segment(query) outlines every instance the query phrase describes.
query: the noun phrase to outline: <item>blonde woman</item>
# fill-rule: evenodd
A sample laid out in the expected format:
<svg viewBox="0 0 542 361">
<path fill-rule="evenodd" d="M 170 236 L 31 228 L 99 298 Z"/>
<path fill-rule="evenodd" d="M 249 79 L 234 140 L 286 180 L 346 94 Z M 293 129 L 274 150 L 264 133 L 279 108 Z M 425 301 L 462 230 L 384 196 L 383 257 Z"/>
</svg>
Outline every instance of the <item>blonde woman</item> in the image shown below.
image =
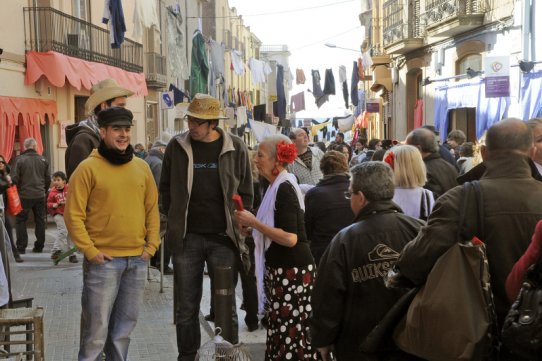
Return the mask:
<svg viewBox="0 0 542 361">
<path fill-rule="evenodd" d="M 429 190 L 423 188 L 427 180 L 426 175 L 426 169 L 423 160 L 419 151 L 416 147 L 409 145 L 398 145 L 387 151 L 384 157 L 384 161 L 390 165 L 394 173 L 395 191 L 393 201 L 398 204 L 406 215 L 419 219 L 426 220 L 431 212 L 434 204 L 434 194 Z"/>
</svg>

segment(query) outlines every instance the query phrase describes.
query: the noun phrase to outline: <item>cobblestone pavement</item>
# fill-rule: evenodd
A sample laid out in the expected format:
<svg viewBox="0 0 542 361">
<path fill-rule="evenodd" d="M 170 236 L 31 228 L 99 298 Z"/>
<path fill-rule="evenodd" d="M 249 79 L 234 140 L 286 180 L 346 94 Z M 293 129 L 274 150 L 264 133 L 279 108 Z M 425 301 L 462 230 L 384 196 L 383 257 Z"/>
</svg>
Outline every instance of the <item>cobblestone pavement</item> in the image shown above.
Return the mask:
<svg viewBox="0 0 542 361">
<path fill-rule="evenodd" d="M 50 258 L 50 251 L 56 231 L 54 224 L 49 223 L 47 229 L 46 244 L 43 253 L 31 253 L 34 241 L 33 230 L 29 229 L 29 244 L 26 254 L 22 255 L 24 263 L 11 263 L 13 298 L 34 297 L 33 306 L 44 307 L 45 349 L 46 360 L 57 361 L 76 361 L 79 342 L 80 304 L 82 281 L 82 271 L 81 267 L 82 255 L 77 255 L 81 263 L 71 264 L 65 260 L 55 267 Z M 156 361 L 177 359 L 176 335 L 173 320 L 172 276 L 164 276 L 164 293 L 160 293 L 159 272 L 151 268 L 144 296 L 144 301 L 137 326 L 132 334 L 129 356 L 130 361 L 145 360 Z M 244 343 L 252 354 L 254 360 L 263 360 L 265 344 L 265 331 L 261 329 L 254 332 L 248 332 L 243 322 L 244 312 L 238 309 L 240 329 L 240 341 Z M 200 328 L 202 336 L 202 343 L 209 341 L 212 335 L 212 323 L 207 323 L 200 314 Z M 204 292 L 201 304 L 201 309 L 204 314 L 209 311 L 209 280 L 205 276 Z M 238 307 L 241 303 L 241 291 L 239 286 L 236 291 Z"/>
</svg>

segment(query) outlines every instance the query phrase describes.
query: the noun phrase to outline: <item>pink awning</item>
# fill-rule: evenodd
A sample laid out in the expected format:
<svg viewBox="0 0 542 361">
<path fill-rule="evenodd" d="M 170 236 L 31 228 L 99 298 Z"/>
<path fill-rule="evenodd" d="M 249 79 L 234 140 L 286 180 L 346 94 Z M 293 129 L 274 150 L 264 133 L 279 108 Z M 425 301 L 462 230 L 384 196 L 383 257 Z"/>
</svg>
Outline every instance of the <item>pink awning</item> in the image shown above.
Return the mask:
<svg viewBox="0 0 542 361">
<path fill-rule="evenodd" d="M 55 101 L 29 98 L 8 97 L 0 96 L 0 152 L 8 161 L 12 158 L 16 131 L 15 131 L 17 124 L 19 127 L 19 138 L 23 140 L 29 137 L 33 137 L 38 143 L 37 151 L 41 154 L 43 151 L 43 146 L 40 133 L 40 124 L 45 124 L 45 119 L 48 118 L 51 125 L 57 120 L 57 105 Z"/>
<path fill-rule="evenodd" d="M 45 76 L 52 85 L 59 88 L 64 87 L 66 78 L 72 86 L 78 90 L 82 88 L 90 90 L 93 85 L 105 79 L 112 78 L 116 80 L 119 85 L 132 91 L 137 96 L 147 96 L 148 94 L 144 73 L 139 73 L 129 72 L 116 67 L 100 63 L 86 61 L 81 59 L 71 57 L 52 51 L 43 53 L 41 52 L 26 52 L 26 59 L 27 65 L 25 77 L 25 84 L 28 85 L 35 83 L 41 76 Z"/>
</svg>

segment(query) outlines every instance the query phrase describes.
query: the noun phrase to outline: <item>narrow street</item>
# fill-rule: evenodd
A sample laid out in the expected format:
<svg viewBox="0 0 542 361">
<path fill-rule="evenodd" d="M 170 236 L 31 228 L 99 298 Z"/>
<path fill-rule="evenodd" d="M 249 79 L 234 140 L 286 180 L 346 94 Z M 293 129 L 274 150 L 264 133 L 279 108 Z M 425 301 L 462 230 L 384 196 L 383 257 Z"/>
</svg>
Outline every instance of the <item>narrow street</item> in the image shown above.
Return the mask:
<svg viewBox="0 0 542 361">
<path fill-rule="evenodd" d="M 25 263 L 11 263 L 12 271 L 13 294 L 15 299 L 34 297 L 33 306 L 44 308 L 44 325 L 45 359 L 53 361 L 76 361 L 79 342 L 79 327 L 82 280 L 82 256 L 78 254 L 79 264 L 72 264 L 65 260 L 55 267 L 50 258 L 50 252 L 56 231 L 53 223 L 48 223 L 44 253 L 32 253 L 31 249 L 34 241 L 33 229 L 29 229 L 29 247 L 26 254 L 22 256 Z M 133 361 L 141 360 L 152 361 L 177 359 L 176 335 L 173 320 L 173 276 L 164 276 L 164 293 L 160 293 L 160 277 L 156 270 L 151 269 L 148 282 L 145 290 L 144 301 L 137 326 L 132 334 L 129 357 Z M 238 309 L 240 330 L 240 341 L 244 343 L 251 353 L 254 360 L 263 360 L 265 344 L 265 333 L 263 329 L 249 333 L 243 321 L 244 311 Z M 203 314 L 208 312 L 210 296 L 209 280 L 206 275 L 204 282 L 204 291 L 201 304 L 200 325 L 202 344 L 210 340 L 213 324 L 203 320 Z M 237 305 L 241 304 L 241 286 L 236 289 Z"/>
</svg>

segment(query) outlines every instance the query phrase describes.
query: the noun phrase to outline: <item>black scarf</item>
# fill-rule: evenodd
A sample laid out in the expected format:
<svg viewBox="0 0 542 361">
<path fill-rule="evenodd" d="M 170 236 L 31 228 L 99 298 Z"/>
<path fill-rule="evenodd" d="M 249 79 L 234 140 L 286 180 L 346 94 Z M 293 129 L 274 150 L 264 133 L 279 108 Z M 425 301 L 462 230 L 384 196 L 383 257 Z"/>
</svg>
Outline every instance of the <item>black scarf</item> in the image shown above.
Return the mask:
<svg viewBox="0 0 542 361">
<path fill-rule="evenodd" d="M 126 163 L 132 160 L 134 153 L 133 148 L 131 144 L 127 147 L 124 153 L 120 153 L 119 151 L 112 149 L 108 148 L 102 139 L 100 142 L 98 149 L 98 152 L 111 163 L 117 165 L 121 165 Z"/>
</svg>

